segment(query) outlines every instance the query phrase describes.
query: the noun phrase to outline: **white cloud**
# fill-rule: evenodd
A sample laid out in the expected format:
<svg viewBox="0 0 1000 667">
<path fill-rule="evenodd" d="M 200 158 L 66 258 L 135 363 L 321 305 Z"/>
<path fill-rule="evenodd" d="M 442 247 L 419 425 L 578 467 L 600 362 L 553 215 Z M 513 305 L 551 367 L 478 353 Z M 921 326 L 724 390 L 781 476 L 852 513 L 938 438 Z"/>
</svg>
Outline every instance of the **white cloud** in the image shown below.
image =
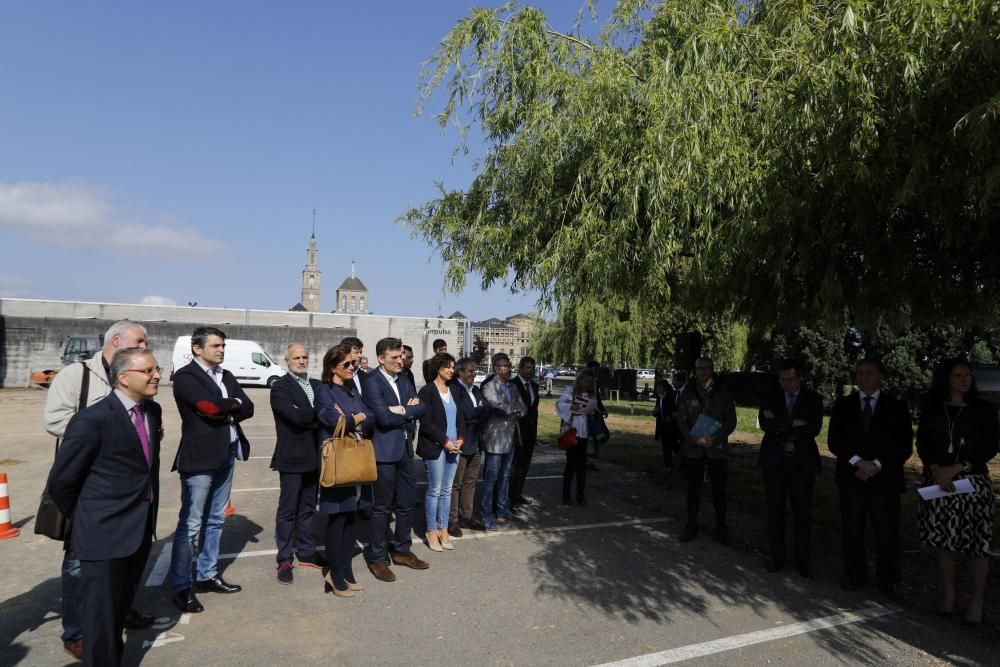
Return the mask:
<svg viewBox="0 0 1000 667">
<path fill-rule="evenodd" d="M 30 280 L 7 275 L 0 274 L 0 297 L 16 298 L 33 296 L 32 285 Z"/>
<path fill-rule="evenodd" d="M 37 242 L 72 248 L 103 248 L 133 255 L 156 255 L 169 254 L 175 257 L 181 253 L 203 255 L 216 252 L 224 245 L 219 241 L 205 238 L 196 230 L 163 224 L 151 224 L 127 219 L 122 209 L 113 203 L 109 189 L 73 183 L 0 183 L 0 228 L 22 231 Z"/>
<path fill-rule="evenodd" d="M 143 305 L 166 306 L 176 306 L 177 302 L 173 299 L 167 297 L 152 295 L 147 295 L 140 299 L 139 303 Z"/>
</svg>

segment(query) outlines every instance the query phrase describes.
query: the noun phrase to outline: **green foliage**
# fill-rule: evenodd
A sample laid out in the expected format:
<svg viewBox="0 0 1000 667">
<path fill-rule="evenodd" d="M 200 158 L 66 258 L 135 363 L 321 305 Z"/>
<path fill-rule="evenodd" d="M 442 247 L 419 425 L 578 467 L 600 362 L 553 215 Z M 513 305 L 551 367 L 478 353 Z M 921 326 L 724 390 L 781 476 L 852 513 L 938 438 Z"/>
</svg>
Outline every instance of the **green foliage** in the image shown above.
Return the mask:
<svg viewBox="0 0 1000 667">
<path fill-rule="evenodd" d="M 458 126 L 463 152 L 470 132 L 486 142 L 467 189 L 440 188 L 440 197 L 405 213 L 401 218 L 442 254 L 450 288 L 462 288 L 469 274 L 480 275 L 483 287 L 502 280 L 513 288 L 539 290 L 545 307 L 583 300 L 638 312 L 677 303 L 689 311 L 730 314 L 761 329 L 777 321 L 840 320 L 846 306 L 859 324 L 892 319 L 908 309 L 913 322 L 991 317 L 1000 279 L 998 214 L 1000 210 L 1000 3 L 977 0 L 857 0 L 828 2 L 719 0 L 621 0 L 593 39 L 552 29 L 541 11 L 511 3 L 497 9 L 475 9 L 446 35 L 423 74 L 426 99 L 443 89 L 447 100 L 435 119 L 444 127 Z"/>
</svg>

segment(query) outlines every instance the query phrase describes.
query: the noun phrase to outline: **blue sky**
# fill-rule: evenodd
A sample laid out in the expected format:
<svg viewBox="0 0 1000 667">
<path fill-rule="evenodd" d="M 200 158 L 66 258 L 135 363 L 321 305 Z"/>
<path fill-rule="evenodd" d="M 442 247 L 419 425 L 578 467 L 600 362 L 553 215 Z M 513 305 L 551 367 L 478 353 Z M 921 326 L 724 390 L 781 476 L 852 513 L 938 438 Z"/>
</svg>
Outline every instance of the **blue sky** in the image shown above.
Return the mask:
<svg viewBox="0 0 1000 667">
<path fill-rule="evenodd" d="M 323 283 L 323 310 L 334 309 L 334 290 L 349 273 L 352 257 L 371 294 L 372 309 L 380 314 L 431 315 L 459 310 L 476 319 L 534 309 L 534 295 L 512 295 L 503 286 L 482 294 L 476 285 L 458 296 L 443 293 L 440 261 L 427 245 L 393 220 L 398 214 L 433 197 L 435 179 L 459 188 L 471 179 L 470 161 L 451 162 L 455 134 L 441 135 L 430 114 L 414 119 L 420 66 L 447 31 L 471 6 L 467 1 L 389 2 L 174 1 L 166 3 L 31 1 L 0 4 L 0 296 L 136 303 L 150 297 L 209 306 L 286 309 L 297 301 L 314 207 Z M 555 27 L 569 30 L 579 4 L 574 0 L 531 2 L 548 11 Z"/>
</svg>

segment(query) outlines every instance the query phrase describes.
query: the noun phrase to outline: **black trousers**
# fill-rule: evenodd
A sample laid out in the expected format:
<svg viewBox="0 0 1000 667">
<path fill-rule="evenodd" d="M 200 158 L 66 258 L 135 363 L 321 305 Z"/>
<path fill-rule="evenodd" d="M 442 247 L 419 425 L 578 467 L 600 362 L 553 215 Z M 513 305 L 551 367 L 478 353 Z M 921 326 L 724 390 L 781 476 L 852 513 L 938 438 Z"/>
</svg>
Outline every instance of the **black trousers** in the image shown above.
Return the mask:
<svg viewBox="0 0 1000 667">
<path fill-rule="evenodd" d="M 784 456 L 779 466 L 763 468 L 766 501 L 769 544 L 771 558 L 779 563 L 783 563 L 786 555 L 785 538 L 785 515 L 786 503 L 791 503 L 794 532 L 794 551 L 797 565 L 808 565 L 810 557 L 811 527 L 811 510 L 815 473 L 802 471 L 798 466 L 794 457 Z"/>
<path fill-rule="evenodd" d="M 137 551 L 127 557 L 107 560 L 81 560 L 81 581 L 83 656 L 83 665 L 98 667 L 121 665 L 124 650 L 123 633 L 125 617 L 132 604 L 150 551 L 152 532 L 147 522 L 145 535 Z"/>
<path fill-rule="evenodd" d="M 873 493 L 869 487 L 840 486 L 840 501 L 842 522 L 843 558 L 846 577 L 860 583 L 867 579 L 867 557 L 865 540 L 867 524 L 870 518 L 873 529 L 876 548 L 876 582 L 881 586 L 898 584 L 900 580 L 900 526 L 901 500 L 899 494 Z"/>
<path fill-rule="evenodd" d="M 585 491 L 586 477 L 586 467 L 588 459 L 587 451 L 588 439 L 580 439 L 575 447 L 566 450 L 566 461 L 563 476 L 563 495 L 565 499 L 569 497 L 573 478 L 575 473 L 576 479 L 576 488 L 577 496 L 583 496 Z"/>
<path fill-rule="evenodd" d="M 377 479 L 373 486 L 374 499 L 370 519 L 370 541 L 365 551 L 365 558 L 368 563 L 385 562 L 388 558 L 388 550 L 402 554 L 409 553 L 412 542 L 411 533 L 414 511 L 416 504 L 416 483 L 413 467 L 413 458 L 409 453 L 405 453 L 399 461 L 389 463 L 377 462 Z M 395 512 L 395 524 L 394 539 L 391 545 L 387 543 L 386 535 L 390 518 Z"/>
<path fill-rule="evenodd" d="M 727 528 L 727 504 L 726 491 L 728 479 L 728 459 L 709 459 L 705 457 L 699 458 L 684 458 L 683 463 L 688 485 L 687 492 L 687 529 L 697 531 L 702 489 L 705 473 L 707 467 L 711 483 L 713 505 L 716 517 L 716 528 Z"/>
<path fill-rule="evenodd" d="M 280 472 L 280 491 L 276 516 L 275 540 L 278 552 L 276 558 L 278 564 L 292 561 L 293 555 L 297 555 L 300 560 L 312 558 L 315 554 L 313 526 L 318 489 L 318 470 L 305 473 Z"/>
<path fill-rule="evenodd" d="M 533 441 L 524 443 L 515 448 L 509 491 L 509 498 L 512 503 L 516 502 L 522 495 L 526 479 L 535 447 L 535 440 L 531 439 Z"/>
<path fill-rule="evenodd" d="M 342 590 L 346 588 L 347 582 L 355 583 L 352 562 L 356 537 L 356 512 L 352 511 L 326 515 L 326 521 L 324 533 L 324 543 L 327 557 L 332 572 L 334 583 L 337 589 Z"/>
</svg>

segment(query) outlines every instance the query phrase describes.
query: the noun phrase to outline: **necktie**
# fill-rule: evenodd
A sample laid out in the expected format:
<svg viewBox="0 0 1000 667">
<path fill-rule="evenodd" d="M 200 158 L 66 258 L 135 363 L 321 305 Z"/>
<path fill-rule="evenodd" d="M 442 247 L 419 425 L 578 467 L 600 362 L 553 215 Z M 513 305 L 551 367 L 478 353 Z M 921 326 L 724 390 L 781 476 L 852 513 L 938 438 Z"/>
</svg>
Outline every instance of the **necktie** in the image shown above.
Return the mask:
<svg viewBox="0 0 1000 667">
<path fill-rule="evenodd" d="M 865 396 L 864 399 L 865 404 L 863 410 L 864 431 L 866 436 L 869 432 L 873 414 L 872 402 L 873 396 Z"/>
<path fill-rule="evenodd" d="M 795 395 L 787 395 L 787 415 L 790 420 L 792 417 L 793 411 L 796 399 Z"/>
<path fill-rule="evenodd" d="M 132 409 L 133 417 L 132 421 L 143 449 L 143 452 L 148 466 L 150 463 L 150 448 L 148 434 L 146 428 L 143 410 L 140 404 L 136 404 Z M 151 504 L 153 500 L 153 492 L 150 486 L 147 495 L 147 499 Z"/>
</svg>

